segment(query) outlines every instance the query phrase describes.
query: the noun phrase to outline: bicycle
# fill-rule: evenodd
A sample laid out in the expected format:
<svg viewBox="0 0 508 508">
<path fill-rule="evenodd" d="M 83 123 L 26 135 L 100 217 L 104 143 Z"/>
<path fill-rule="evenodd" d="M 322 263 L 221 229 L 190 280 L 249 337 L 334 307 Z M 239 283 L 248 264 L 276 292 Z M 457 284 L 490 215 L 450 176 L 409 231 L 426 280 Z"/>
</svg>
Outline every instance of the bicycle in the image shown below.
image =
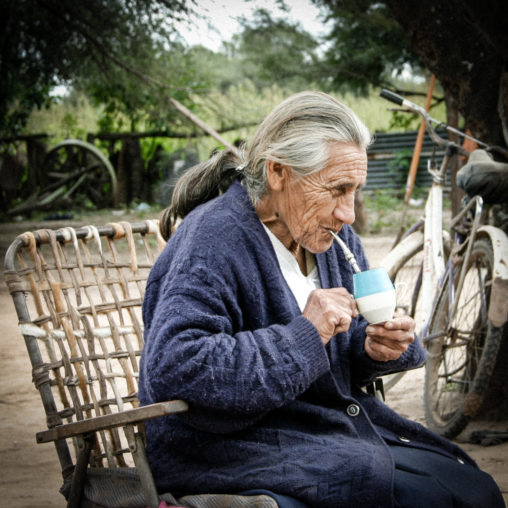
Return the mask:
<svg viewBox="0 0 508 508">
<path fill-rule="evenodd" d="M 411 315 L 417 323 L 417 333 L 427 349 L 428 355 L 425 367 L 424 397 L 425 415 L 428 427 L 447 438 L 458 436 L 477 413 L 484 400 L 501 342 L 503 326 L 508 319 L 506 301 L 508 297 L 508 238 L 502 229 L 482 223 L 483 199 L 481 195 L 469 195 L 460 212 L 451 219 L 449 232 L 443 226 L 443 194 L 445 179 L 451 159 L 456 155 L 470 155 L 462 146 L 437 134 L 433 124 L 443 125 L 430 117 L 425 109 L 388 90 L 381 90 L 381 96 L 403 107 L 408 111 L 421 115 L 432 141 L 445 148 L 445 154 L 439 167 L 432 156 L 427 169 L 434 179 L 427 198 L 423 218 L 409 230 L 383 261 L 394 283 L 404 282 L 410 292 L 397 294 L 398 312 Z M 486 152 L 499 149 L 472 138 L 481 148 L 472 153 L 487 157 L 486 167 L 495 169 L 508 178 L 508 165 L 492 161 Z M 388 379 L 386 390 L 394 385 L 404 374 L 398 374 Z M 467 164 L 474 164 L 472 155 Z"/>
</svg>

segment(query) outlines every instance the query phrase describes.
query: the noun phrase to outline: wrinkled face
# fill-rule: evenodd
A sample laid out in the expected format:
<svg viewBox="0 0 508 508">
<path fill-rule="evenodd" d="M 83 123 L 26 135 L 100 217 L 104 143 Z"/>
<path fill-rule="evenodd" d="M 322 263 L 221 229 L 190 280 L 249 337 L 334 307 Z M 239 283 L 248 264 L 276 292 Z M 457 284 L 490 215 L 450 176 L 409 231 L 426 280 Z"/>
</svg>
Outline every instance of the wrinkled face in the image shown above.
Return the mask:
<svg viewBox="0 0 508 508">
<path fill-rule="evenodd" d="M 287 175 L 287 180 L 281 191 L 279 202 L 280 208 L 280 218 L 284 223 L 287 237 L 281 240 L 286 244 L 292 240 L 311 252 L 320 253 L 329 249 L 334 239 L 328 230 L 338 232 L 344 224 L 352 224 L 355 218 L 354 207 L 355 193 L 359 187 L 365 183 L 367 172 L 367 152 L 352 144 L 343 144 L 335 143 L 329 147 L 330 156 L 327 166 L 319 172 L 303 177 L 292 174 Z"/>
</svg>

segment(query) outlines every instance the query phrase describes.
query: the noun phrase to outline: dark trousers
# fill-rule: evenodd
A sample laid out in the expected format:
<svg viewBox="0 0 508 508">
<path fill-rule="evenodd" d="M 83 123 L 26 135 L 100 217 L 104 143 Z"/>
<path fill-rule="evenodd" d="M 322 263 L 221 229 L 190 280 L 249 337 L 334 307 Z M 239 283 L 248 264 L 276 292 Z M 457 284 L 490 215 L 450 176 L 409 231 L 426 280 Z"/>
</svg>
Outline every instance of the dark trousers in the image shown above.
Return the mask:
<svg viewBox="0 0 508 508">
<path fill-rule="evenodd" d="M 463 464 L 458 461 L 434 452 L 402 446 L 390 446 L 395 464 L 394 489 L 395 508 L 505 508 L 505 503 L 498 487 L 490 475 L 468 464 Z"/>
<path fill-rule="evenodd" d="M 394 486 L 394 508 L 506 508 L 501 492 L 490 475 L 477 468 L 434 452 L 405 446 L 389 445 L 395 463 Z M 305 508 L 304 504 L 297 500 L 265 490 L 254 490 L 242 493 L 246 495 L 263 494 L 271 496 L 277 501 L 279 508 Z"/>
</svg>

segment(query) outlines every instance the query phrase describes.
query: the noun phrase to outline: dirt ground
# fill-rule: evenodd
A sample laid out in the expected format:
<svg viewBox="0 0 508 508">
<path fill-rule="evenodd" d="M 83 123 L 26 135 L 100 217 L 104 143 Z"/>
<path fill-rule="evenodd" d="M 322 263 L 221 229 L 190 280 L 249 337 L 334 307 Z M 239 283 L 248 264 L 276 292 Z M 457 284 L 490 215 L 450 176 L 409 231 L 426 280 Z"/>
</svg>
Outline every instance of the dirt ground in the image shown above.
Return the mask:
<svg viewBox="0 0 508 508">
<path fill-rule="evenodd" d="M 0 358 L 0 505 L 11 508 L 46 507 L 65 507 L 64 498 L 57 492 L 62 482 L 56 454 L 52 444 L 36 445 L 35 432 L 45 429 L 45 419 L 38 394 L 31 381 L 31 371 L 23 340 L 17 328 L 17 320 L 12 302 L 5 285 L 2 272 L 0 276 L 0 307 L 3 317 L 3 323 L 0 329 L 2 344 Z M 491 422 L 478 420 L 472 423 L 456 440 L 478 463 L 481 468 L 492 475 L 502 490 L 505 500 L 508 504 L 508 442 L 488 447 L 468 443 L 467 439 L 471 431 L 477 429 L 487 429 L 508 430 L 508 422 Z M 406 374 L 398 384 L 387 393 L 387 403 L 401 414 L 411 419 L 424 423 L 423 408 L 423 370 L 420 369 Z M 7 246 L 18 233 L 41 227 L 61 227 L 65 225 L 81 225 L 86 223 L 103 224 L 115 218 L 101 215 L 80 220 L 61 222 L 13 222 L 0 224 L 0 255 L 3 260 Z M 372 266 L 376 266 L 393 242 L 393 236 L 370 236 L 363 239 Z M 136 215 L 125 215 L 120 220 L 140 220 Z"/>
</svg>

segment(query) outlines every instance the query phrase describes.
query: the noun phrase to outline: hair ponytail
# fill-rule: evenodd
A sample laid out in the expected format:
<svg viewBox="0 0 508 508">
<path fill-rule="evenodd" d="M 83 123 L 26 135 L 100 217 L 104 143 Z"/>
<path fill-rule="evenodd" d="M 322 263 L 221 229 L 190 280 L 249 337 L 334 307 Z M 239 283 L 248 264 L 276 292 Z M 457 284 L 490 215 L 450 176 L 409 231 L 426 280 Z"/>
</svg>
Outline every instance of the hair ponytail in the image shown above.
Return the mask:
<svg viewBox="0 0 508 508">
<path fill-rule="evenodd" d="M 208 160 L 189 168 L 177 181 L 173 190 L 170 206 L 163 211 L 160 218 L 160 232 L 164 239 L 168 240 L 174 230 L 176 221 L 183 218 L 199 205 L 208 201 L 226 191 L 233 182 L 239 175 L 237 168 L 243 161 L 243 151 L 235 152 L 230 148 L 216 153 Z"/>
</svg>

